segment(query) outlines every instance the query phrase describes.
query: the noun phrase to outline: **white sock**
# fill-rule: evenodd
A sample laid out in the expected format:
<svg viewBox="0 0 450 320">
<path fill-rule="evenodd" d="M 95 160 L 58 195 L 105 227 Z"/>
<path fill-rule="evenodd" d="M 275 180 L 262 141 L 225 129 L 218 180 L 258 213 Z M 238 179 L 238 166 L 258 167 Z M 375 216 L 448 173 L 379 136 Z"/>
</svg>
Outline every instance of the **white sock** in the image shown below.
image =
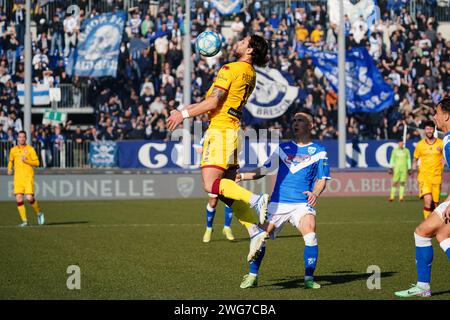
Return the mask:
<svg viewBox="0 0 450 320">
<path fill-rule="evenodd" d="M 448 238 L 446 239 L 441 242 L 440 241 L 440 246 L 445 253 L 450 247 L 450 238 Z"/>
<path fill-rule="evenodd" d="M 260 195 L 252 194 L 252 195 L 249 202 L 250 207 L 252 208 L 256 206 L 260 197 Z"/>
<path fill-rule="evenodd" d="M 305 281 L 309 280 L 313 280 L 313 276 L 305 276 L 304 279 Z"/>
<path fill-rule="evenodd" d="M 430 284 L 425 282 L 417 282 L 417 286 L 421 288 L 422 289 L 426 290 L 430 290 Z"/>
</svg>

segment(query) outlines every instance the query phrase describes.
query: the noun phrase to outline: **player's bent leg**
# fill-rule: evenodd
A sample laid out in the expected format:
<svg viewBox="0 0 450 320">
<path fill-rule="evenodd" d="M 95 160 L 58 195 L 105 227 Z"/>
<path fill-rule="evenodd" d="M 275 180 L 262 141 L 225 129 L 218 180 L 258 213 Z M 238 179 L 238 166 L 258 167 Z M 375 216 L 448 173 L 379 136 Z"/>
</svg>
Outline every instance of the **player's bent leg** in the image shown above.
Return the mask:
<svg viewBox="0 0 450 320">
<path fill-rule="evenodd" d="M 44 215 L 39 206 L 38 202 L 35 198 L 33 194 L 25 194 L 26 198 L 30 205 L 31 205 L 37 216 L 38 223 L 39 225 L 43 225 L 45 223 L 45 219 Z"/>
<path fill-rule="evenodd" d="M 427 219 L 430 215 L 433 210 L 432 209 L 432 197 L 431 193 L 430 193 L 423 195 L 424 204 L 423 213 L 424 219 Z"/>
<path fill-rule="evenodd" d="M 239 221 L 247 230 L 250 236 L 250 246 L 249 253 L 247 259 L 249 262 L 257 258 L 261 251 L 267 237 L 267 233 L 262 229 L 257 226 L 258 221 L 255 216 L 253 211 L 249 208 L 247 204 L 242 201 L 234 201 L 231 206 L 234 214 Z"/>
<path fill-rule="evenodd" d="M 225 205 L 224 212 L 224 227 L 222 231 L 222 232 L 229 241 L 234 241 L 235 239 L 230 226 L 231 224 L 233 213 L 232 208 L 227 205 Z"/>
<path fill-rule="evenodd" d="M 305 277 L 304 283 L 306 289 L 318 289 L 322 286 L 314 281 L 314 272 L 316 268 L 318 257 L 318 244 L 317 237 L 315 231 L 316 222 L 315 221 L 315 216 L 312 214 L 306 214 L 301 218 L 300 223 L 298 228 L 303 237 L 305 243 L 304 254 Z"/>
<path fill-rule="evenodd" d="M 213 221 L 215 216 L 217 203 L 217 196 L 213 195 L 209 195 L 208 203 L 206 207 L 206 228 L 205 232 L 203 236 L 203 242 L 206 243 L 210 242 L 213 230 Z"/>
<path fill-rule="evenodd" d="M 443 223 L 442 219 L 436 211 L 435 211 L 415 229 L 414 235 L 416 250 L 416 259 L 417 283 L 413 285 L 409 289 L 395 292 L 395 295 L 399 297 L 411 297 L 416 296 L 427 297 L 431 296 L 431 286 L 430 288 L 431 270 L 433 256 L 432 237 L 434 237 Z"/>
</svg>

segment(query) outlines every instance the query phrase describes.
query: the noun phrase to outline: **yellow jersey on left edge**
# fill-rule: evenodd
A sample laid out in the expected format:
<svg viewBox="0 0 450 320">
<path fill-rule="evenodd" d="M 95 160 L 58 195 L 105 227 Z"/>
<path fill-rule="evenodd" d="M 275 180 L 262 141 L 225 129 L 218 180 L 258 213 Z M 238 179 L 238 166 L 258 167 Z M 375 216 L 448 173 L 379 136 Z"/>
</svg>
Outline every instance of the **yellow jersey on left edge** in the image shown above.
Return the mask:
<svg viewBox="0 0 450 320">
<path fill-rule="evenodd" d="M 29 145 L 22 146 L 16 146 L 11 149 L 9 157 L 8 170 L 14 170 L 14 181 L 19 181 L 31 179 L 34 179 L 34 171 L 33 166 L 39 166 L 39 160 L 36 153 L 35 149 Z M 21 159 L 24 155 L 26 157 L 25 162 Z"/>
<path fill-rule="evenodd" d="M 433 184 L 442 184 L 442 174 L 444 169 L 443 156 L 443 140 L 437 138 L 433 144 L 428 144 L 426 140 L 424 139 L 417 143 L 414 153 L 414 158 L 419 159 L 420 163 L 417 178 L 419 182 L 427 182 Z"/>
<path fill-rule="evenodd" d="M 242 115 L 243 108 L 254 89 L 256 84 L 256 72 L 253 66 L 247 62 L 238 61 L 238 62 L 229 63 L 222 66 L 217 75 L 212 86 L 211 86 L 206 95 L 207 98 L 215 87 L 216 88 L 228 92 L 227 97 L 223 104 L 215 110 L 211 111 L 209 115 L 210 119 L 210 123 L 209 128 L 222 129 L 234 129 L 236 130 L 240 128 L 240 122 Z"/>
</svg>

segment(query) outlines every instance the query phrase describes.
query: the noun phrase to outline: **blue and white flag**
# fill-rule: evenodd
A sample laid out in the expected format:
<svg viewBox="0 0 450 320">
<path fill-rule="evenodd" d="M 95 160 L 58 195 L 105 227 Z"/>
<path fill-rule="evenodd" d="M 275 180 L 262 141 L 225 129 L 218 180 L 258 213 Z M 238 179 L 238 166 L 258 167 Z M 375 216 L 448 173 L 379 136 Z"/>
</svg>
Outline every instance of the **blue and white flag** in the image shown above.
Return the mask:
<svg viewBox="0 0 450 320">
<path fill-rule="evenodd" d="M 92 142 L 90 145 L 90 162 L 93 167 L 113 167 L 117 166 L 117 146 L 116 142 L 112 141 L 101 141 L 97 142 Z"/>
<path fill-rule="evenodd" d="M 359 19 L 360 15 L 362 15 L 368 26 L 368 29 L 378 20 L 380 15 L 376 0 L 343 0 L 344 4 L 344 13 L 347 14 L 351 23 Z M 340 24 L 340 9 L 339 4 L 341 0 L 328 0 L 328 9 L 330 21 L 332 23 L 338 25 Z"/>
<path fill-rule="evenodd" d="M 241 0 L 211 0 L 210 2 L 212 7 L 216 8 L 219 12 L 220 14 L 225 15 L 230 15 L 235 13 L 239 13 L 241 8 Z"/>
<path fill-rule="evenodd" d="M 245 115 L 245 122 L 249 124 L 271 119 L 277 118 L 283 115 L 286 111 L 298 97 L 299 91 L 298 87 L 291 85 L 288 74 L 283 74 L 278 70 L 271 68 L 255 68 L 257 73 L 256 80 L 256 86 L 245 107 L 244 113 Z"/>
<path fill-rule="evenodd" d="M 84 77 L 94 77 L 111 76 L 115 77 L 117 72 L 119 51 L 124 27 L 126 19 L 126 13 L 122 11 L 115 13 L 106 13 L 84 21 L 82 27 L 82 31 L 79 36 L 79 42 L 76 48 L 71 55 L 67 67 L 70 76 L 73 70 L 73 75 Z"/>
<path fill-rule="evenodd" d="M 38 84 L 36 85 L 32 85 L 32 105 L 49 105 L 50 103 L 50 89 L 48 84 Z M 19 104 L 23 105 L 25 101 L 24 84 L 17 84 L 17 93 L 19 100 Z"/>
<path fill-rule="evenodd" d="M 347 112 L 378 112 L 391 106 L 394 101 L 394 94 L 393 90 L 384 80 L 368 51 L 364 47 L 356 48 L 346 51 L 346 90 Z M 312 59 L 314 64 L 321 72 L 330 84 L 334 91 L 338 93 L 338 57 L 336 52 L 328 52 L 308 51 Z"/>
</svg>

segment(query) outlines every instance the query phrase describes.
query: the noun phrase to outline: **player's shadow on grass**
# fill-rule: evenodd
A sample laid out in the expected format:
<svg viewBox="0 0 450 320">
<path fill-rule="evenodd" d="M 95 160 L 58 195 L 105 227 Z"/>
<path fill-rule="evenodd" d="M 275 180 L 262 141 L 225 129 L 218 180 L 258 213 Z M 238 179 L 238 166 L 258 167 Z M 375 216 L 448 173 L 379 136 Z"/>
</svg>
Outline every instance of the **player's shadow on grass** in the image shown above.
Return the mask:
<svg viewBox="0 0 450 320">
<path fill-rule="evenodd" d="M 432 296 L 437 296 L 445 294 L 449 294 L 450 292 L 450 290 L 448 290 L 446 291 L 434 292 L 433 291 Z"/>
<path fill-rule="evenodd" d="M 313 279 L 324 287 L 332 285 L 336 285 L 358 281 L 366 280 L 372 275 L 368 273 L 354 273 L 351 271 L 338 271 L 333 274 L 329 275 L 317 275 Z M 276 282 L 265 286 L 272 287 L 281 287 L 278 289 L 292 289 L 302 287 L 304 287 L 304 277 L 289 277 L 285 279 L 279 279 L 275 280 Z M 392 277 L 393 275 L 397 272 L 381 272 L 381 278 Z"/>
<path fill-rule="evenodd" d="M 68 221 L 64 222 L 56 222 L 46 223 L 47 226 L 52 226 L 65 225 L 69 225 L 86 224 L 90 222 L 88 221 Z"/>
</svg>

